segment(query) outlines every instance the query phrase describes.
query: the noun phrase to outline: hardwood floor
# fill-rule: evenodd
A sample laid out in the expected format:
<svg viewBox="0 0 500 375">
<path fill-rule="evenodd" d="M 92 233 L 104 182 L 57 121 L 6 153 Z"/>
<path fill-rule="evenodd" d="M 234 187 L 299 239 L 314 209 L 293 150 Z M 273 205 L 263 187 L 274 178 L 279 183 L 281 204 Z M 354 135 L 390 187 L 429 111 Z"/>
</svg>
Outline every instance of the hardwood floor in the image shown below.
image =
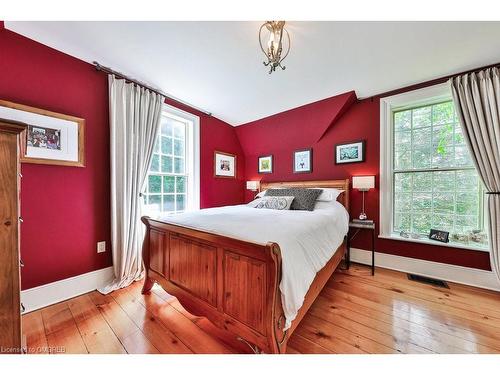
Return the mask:
<svg viewBox="0 0 500 375">
<path fill-rule="evenodd" d="M 404 273 L 378 268 L 373 278 L 368 267 L 354 264 L 349 271 L 337 270 L 292 336 L 288 349 L 289 354 L 311 353 L 500 353 L 500 293 L 449 283 L 450 290 L 409 281 Z M 193 316 L 184 309 L 178 301 L 160 288 L 155 288 L 150 295 L 141 295 L 141 283 L 135 283 L 129 287 L 104 296 L 95 291 L 22 316 L 29 353 L 249 353 L 247 346 L 218 329 L 205 318 Z"/>
</svg>

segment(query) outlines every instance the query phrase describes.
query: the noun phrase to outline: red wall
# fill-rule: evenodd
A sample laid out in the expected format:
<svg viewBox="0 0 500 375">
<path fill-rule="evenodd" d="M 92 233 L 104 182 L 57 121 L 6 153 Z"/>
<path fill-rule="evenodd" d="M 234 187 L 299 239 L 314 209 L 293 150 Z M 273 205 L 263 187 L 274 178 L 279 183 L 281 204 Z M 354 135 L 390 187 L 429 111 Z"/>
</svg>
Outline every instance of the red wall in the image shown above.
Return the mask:
<svg viewBox="0 0 500 375">
<path fill-rule="evenodd" d="M 334 107 L 338 108 L 345 99 L 343 94 L 329 99 L 314 103 L 243 125 L 237 128 L 237 133 L 245 152 L 246 162 L 245 173 L 247 180 L 278 181 L 329 179 L 340 179 L 349 178 L 354 175 L 376 175 L 376 187 L 379 187 L 379 98 L 361 100 L 350 106 L 340 118 L 333 123 L 323 138 L 318 143 L 315 135 L 325 127 L 325 122 L 317 120 Z M 489 270 L 489 253 L 483 252 L 419 244 L 376 238 L 376 251 L 408 257 Z M 366 139 L 366 162 L 343 165 L 334 165 L 334 145 L 340 143 Z M 313 172 L 309 174 L 293 174 L 292 169 L 292 154 L 295 149 L 313 147 Z M 379 222 L 379 192 L 377 188 L 366 193 L 366 211 L 368 216 Z M 257 156 L 274 154 L 274 174 L 257 174 Z M 351 189 L 351 217 L 356 217 L 361 210 L 361 193 Z M 354 241 L 353 247 L 369 249 L 370 243 L 368 234 L 360 234 L 360 238 Z M 246 192 L 246 201 L 252 198 L 251 192 Z"/>
<path fill-rule="evenodd" d="M 21 230 L 21 254 L 26 266 L 22 272 L 22 288 L 26 289 L 106 267 L 112 264 L 110 250 L 110 211 L 108 94 L 106 75 L 95 71 L 91 65 L 7 30 L 0 24 L 0 99 L 11 101 L 84 118 L 86 122 L 86 168 L 26 164 L 22 165 L 23 178 L 21 195 L 23 223 Z M 227 124 L 213 117 L 201 116 L 201 207 L 241 203 L 244 195 L 243 183 L 244 157 L 233 128 Z M 217 179 L 213 177 L 213 149 L 237 153 L 239 180 Z M 96 242 L 107 241 L 107 253 L 96 254 Z"/>
</svg>

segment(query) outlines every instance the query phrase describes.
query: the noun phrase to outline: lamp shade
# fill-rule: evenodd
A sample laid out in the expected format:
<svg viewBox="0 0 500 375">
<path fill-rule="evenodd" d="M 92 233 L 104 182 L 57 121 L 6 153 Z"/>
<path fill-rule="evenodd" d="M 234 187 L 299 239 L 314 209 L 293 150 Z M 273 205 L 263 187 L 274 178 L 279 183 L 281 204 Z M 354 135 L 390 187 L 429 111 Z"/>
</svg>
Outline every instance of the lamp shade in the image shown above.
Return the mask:
<svg viewBox="0 0 500 375">
<path fill-rule="evenodd" d="M 370 189 L 375 187 L 375 176 L 353 176 L 353 188 L 356 189 L 364 191 L 368 191 Z"/>
<path fill-rule="evenodd" d="M 254 191 L 258 190 L 260 186 L 260 182 L 258 181 L 248 181 L 247 180 L 246 185 L 247 190 L 251 190 Z"/>
</svg>

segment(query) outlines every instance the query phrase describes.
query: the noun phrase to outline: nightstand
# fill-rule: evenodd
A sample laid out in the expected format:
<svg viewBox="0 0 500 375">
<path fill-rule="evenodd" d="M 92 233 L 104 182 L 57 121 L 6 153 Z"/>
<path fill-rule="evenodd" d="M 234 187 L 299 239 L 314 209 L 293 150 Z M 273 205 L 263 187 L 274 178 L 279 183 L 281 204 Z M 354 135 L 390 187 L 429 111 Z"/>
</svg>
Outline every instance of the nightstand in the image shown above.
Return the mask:
<svg viewBox="0 0 500 375">
<path fill-rule="evenodd" d="M 351 242 L 361 230 L 367 230 L 371 231 L 372 239 L 372 248 L 371 246 L 372 256 L 371 272 L 373 276 L 375 272 L 375 223 L 360 223 L 351 221 L 349 224 L 349 232 L 351 229 L 355 229 L 355 231 L 352 235 L 348 232 L 346 237 L 347 241 L 346 262 L 346 269 L 349 269 L 350 265 L 350 244 Z"/>
</svg>

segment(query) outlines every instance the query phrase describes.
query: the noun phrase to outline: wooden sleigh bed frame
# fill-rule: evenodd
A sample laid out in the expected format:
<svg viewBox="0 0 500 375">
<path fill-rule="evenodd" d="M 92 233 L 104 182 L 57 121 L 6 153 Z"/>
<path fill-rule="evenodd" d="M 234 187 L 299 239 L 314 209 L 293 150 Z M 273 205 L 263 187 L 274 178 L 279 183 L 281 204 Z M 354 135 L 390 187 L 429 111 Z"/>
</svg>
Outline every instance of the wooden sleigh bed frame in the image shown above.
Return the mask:
<svg viewBox="0 0 500 375">
<path fill-rule="evenodd" d="M 279 287 L 281 279 L 281 254 L 279 244 L 270 242 L 264 245 L 243 241 L 228 237 L 154 220 L 143 216 L 142 221 L 147 227 L 143 247 L 143 258 L 146 270 L 146 275 L 142 292 L 148 294 L 155 282 L 169 293 L 175 296 L 186 309 L 193 314 L 206 317 L 219 328 L 234 334 L 238 339 L 248 344 L 255 353 L 286 353 L 287 343 L 291 335 L 339 264 L 346 251 L 346 245 L 344 241 L 323 269 L 318 272 L 292 325 L 288 330 L 283 331 L 285 321 Z M 335 180 L 261 183 L 261 189 L 281 187 L 313 187 L 336 188 L 345 191 L 336 199 L 344 205 L 349 213 L 349 180 Z"/>
</svg>

